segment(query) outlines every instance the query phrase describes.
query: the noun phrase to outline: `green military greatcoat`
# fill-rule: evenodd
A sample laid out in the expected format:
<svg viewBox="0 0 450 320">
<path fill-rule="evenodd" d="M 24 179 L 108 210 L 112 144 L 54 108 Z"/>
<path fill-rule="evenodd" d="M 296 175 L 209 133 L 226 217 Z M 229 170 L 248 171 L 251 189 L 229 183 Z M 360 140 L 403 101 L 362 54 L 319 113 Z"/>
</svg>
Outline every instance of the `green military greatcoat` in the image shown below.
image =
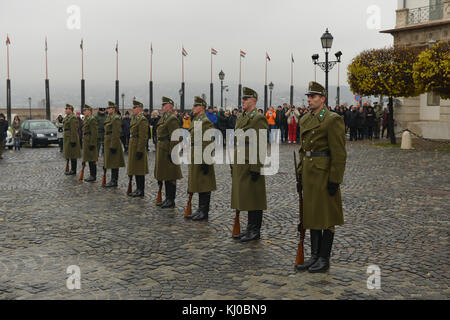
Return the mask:
<svg viewBox="0 0 450 320">
<path fill-rule="evenodd" d="M 338 115 L 324 108 L 318 114 L 314 115 L 310 113 L 302 117 L 300 121 L 300 135 L 301 147 L 299 151 L 299 161 L 298 172 L 302 173 L 303 197 L 303 227 L 306 229 L 321 229 L 323 230 L 336 225 L 340 225 L 344 223 L 340 188 L 334 196 L 330 196 L 327 189 L 328 182 L 342 184 L 346 161 L 345 136 L 345 128 L 343 119 Z M 314 152 L 325 152 L 329 150 L 330 156 L 308 157 L 307 151 Z"/>
<path fill-rule="evenodd" d="M 133 116 L 130 125 L 130 136 L 128 152 L 128 160 L 127 175 L 131 176 L 134 175 L 144 175 L 149 173 L 148 165 L 148 161 L 146 149 L 146 144 L 148 137 L 148 119 L 142 114 L 138 114 L 140 115 Z M 141 159 L 137 159 L 137 153 L 139 152 L 143 153 Z"/>
<path fill-rule="evenodd" d="M 231 208 L 242 211 L 265 210 L 267 209 L 265 178 L 262 174 L 256 181 L 252 181 L 250 172 L 260 172 L 265 160 L 261 159 L 259 153 L 259 129 L 268 129 L 268 123 L 265 117 L 254 109 L 249 113 L 243 112 L 238 118 L 236 122 L 235 131 L 241 129 L 245 132 L 250 129 L 255 129 L 258 143 L 257 148 L 257 159 L 256 164 L 250 164 L 249 150 L 251 142 L 246 137 L 246 143 L 243 145 L 236 145 L 240 141 L 235 137 L 234 163 L 232 166 L 232 189 Z M 245 164 L 237 164 L 238 154 L 245 152 Z"/>
<path fill-rule="evenodd" d="M 98 158 L 97 143 L 98 129 L 97 125 L 97 121 L 95 117 L 91 115 L 85 118 L 83 122 L 83 162 L 97 162 Z"/>
<path fill-rule="evenodd" d="M 79 124 L 78 120 L 75 115 L 69 114 L 64 118 L 63 125 L 63 131 L 64 129 L 63 138 L 63 143 L 64 159 L 76 159 L 81 157 L 80 142 L 78 131 Z M 71 143 L 75 143 L 75 147 L 72 147 Z"/>
<path fill-rule="evenodd" d="M 174 131 L 179 128 L 179 122 L 177 117 L 172 113 L 167 113 L 161 117 L 157 124 L 157 135 L 158 139 L 156 149 L 154 176 L 159 181 L 171 181 L 181 179 L 182 175 L 180 166 L 173 163 L 168 159 L 173 149 L 179 142 L 170 140 L 173 132 Z"/>
<path fill-rule="evenodd" d="M 203 153 L 206 147 L 212 143 L 212 141 L 203 141 L 203 137 L 200 137 L 201 154 L 202 156 L 201 160 L 201 164 L 195 164 L 194 160 L 194 148 L 197 147 L 197 143 L 194 138 L 194 131 L 195 123 L 200 123 L 202 129 L 201 133 L 203 136 L 208 129 L 214 128 L 213 123 L 207 118 L 205 114 L 201 114 L 193 119 L 190 126 L 189 130 L 191 142 L 191 164 L 189 164 L 188 175 L 188 192 L 197 193 L 201 193 L 208 192 L 216 190 L 216 182 L 214 169 L 214 165 L 208 165 L 208 173 L 205 175 L 201 168 L 202 164 L 206 164 L 203 158 Z"/>
<path fill-rule="evenodd" d="M 116 169 L 121 167 L 125 167 L 125 164 L 122 146 L 120 139 L 121 130 L 122 122 L 119 115 L 113 114 L 106 117 L 104 124 L 104 129 L 105 133 L 104 138 L 104 167 L 107 169 Z M 116 149 L 115 153 L 112 153 L 111 149 Z"/>
</svg>

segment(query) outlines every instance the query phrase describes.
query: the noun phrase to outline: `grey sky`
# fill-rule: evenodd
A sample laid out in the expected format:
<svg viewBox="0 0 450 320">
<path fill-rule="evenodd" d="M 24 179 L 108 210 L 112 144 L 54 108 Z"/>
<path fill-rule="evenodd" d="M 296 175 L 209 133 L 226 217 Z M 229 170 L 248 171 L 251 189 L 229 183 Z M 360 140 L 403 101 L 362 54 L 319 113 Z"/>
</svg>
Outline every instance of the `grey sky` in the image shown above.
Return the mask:
<svg viewBox="0 0 450 320">
<path fill-rule="evenodd" d="M 319 38 L 327 27 L 335 38 L 331 56 L 340 49 L 343 53 L 343 62 L 341 66 L 341 84 L 346 84 L 346 68 L 351 59 L 363 49 L 392 45 L 392 37 L 367 27 L 367 21 L 372 16 L 366 12 L 368 7 L 375 5 L 381 9 L 381 29 L 394 28 L 397 2 L 392 0 L 317 0 L 313 1 L 293 0 L 145 0 L 21 0 L 7 1 L 1 0 L 0 5 L 0 75 L 0 105 L 4 105 L 6 70 L 6 51 L 4 41 L 8 32 L 11 39 L 11 78 L 15 89 L 41 88 L 45 76 L 44 57 L 44 37 L 48 36 L 49 56 L 49 76 L 53 85 L 79 90 L 80 68 L 80 39 L 84 37 L 85 55 L 85 76 L 90 86 L 112 86 L 115 79 L 115 41 L 119 41 L 120 76 L 121 84 L 126 87 L 140 86 L 145 89 L 149 80 L 149 48 L 152 41 L 154 50 L 153 81 L 171 86 L 181 82 L 181 49 L 182 43 L 189 54 L 185 59 L 185 82 L 204 86 L 207 94 L 210 80 L 210 48 L 214 47 L 219 53 L 214 58 L 214 79 L 216 88 L 220 85 L 217 75 L 222 68 L 226 74 L 226 83 L 233 87 L 237 86 L 239 70 L 239 49 L 246 51 L 248 56 L 243 60 L 243 84 L 256 86 L 261 95 L 264 82 L 265 51 L 269 53 L 272 60 L 269 64 L 268 79 L 274 82 L 276 89 L 288 90 L 290 79 L 290 54 L 294 53 L 294 80 L 296 87 L 305 87 L 310 80 L 314 79 L 314 70 L 311 60 L 312 53 L 319 53 L 322 61 L 324 55 Z M 81 30 L 69 30 L 65 24 L 70 15 L 66 11 L 71 4 L 81 8 Z M 330 85 L 337 85 L 337 67 L 330 73 Z M 318 70 L 318 81 L 324 83 L 324 73 Z M 159 101 L 161 94 L 155 93 L 155 100 Z M 173 91 L 172 95 L 175 99 L 178 91 Z M 193 96 L 201 92 L 189 92 Z M 147 95 L 141 99 L 147 101 Z"/>
</svg>

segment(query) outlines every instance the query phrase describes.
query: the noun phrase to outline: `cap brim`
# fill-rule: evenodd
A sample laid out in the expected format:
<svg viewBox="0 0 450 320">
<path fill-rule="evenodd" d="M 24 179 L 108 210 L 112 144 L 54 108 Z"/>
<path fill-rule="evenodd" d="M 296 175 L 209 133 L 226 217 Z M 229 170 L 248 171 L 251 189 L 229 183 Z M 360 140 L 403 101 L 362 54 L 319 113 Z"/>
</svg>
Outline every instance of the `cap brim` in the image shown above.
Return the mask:
<svg viewBox="0 0 450 320">
<path fill-rule="evenodd" d="M 309 96 L 310 95 L 320 95 L 325 96 L 321 93 L 323 92 L 310 91 L 305 94 L 305 95 Z"/>
</svg>

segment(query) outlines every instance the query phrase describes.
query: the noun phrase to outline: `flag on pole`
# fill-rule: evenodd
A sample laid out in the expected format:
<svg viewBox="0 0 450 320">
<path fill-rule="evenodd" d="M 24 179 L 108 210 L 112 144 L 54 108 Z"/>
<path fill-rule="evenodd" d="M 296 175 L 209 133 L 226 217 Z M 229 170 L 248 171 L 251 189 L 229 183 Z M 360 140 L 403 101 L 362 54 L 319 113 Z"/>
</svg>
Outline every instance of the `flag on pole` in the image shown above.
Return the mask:
<svg viewBox="0 0 450 320">
<path fill-rule="evenodd" d="M 48 51 L 47 40 L 47 36 L 45 39 L 45 51 L 47 52 Z"/>
<path fill-rule="evenodd" d="M 271 60 L 267 52 L 266 53 L 266 58 L 269 62 Z"/>
<path fill-rule="evenodd" d="M 182 48 L 182 54 L 183 56 L 187 56 L 188 54 L 188 53 L 184 48 L 183 46 Z"/>
<path fill-rule="evenodd" d="M 7 36 L 6 41 L 6 45 L 10 45 L 11 41 L 10 43 L 10 39 L 8 35 Z"/>
<path fill-rule="evenodd" d="M 291 53 L 291 60 L 293 64 L 294 62 L 293 53 L 292 55 Z"/>
<path fill-rule="evenodd" d="M 218 51 L 213 48 L 211 48 L 211 54 L 213 55 L 217 55 Z"/>
<path fill-rule="evenodd" d="M 83 49 L 83 39 L 81 39 L 80 48 L 82 51 Z"/>
<path fill-rule="evenodd" d="M 246 54 L 247 53 L 241 50 L 240 51 L 240 56 L 243 58 L 245 58 Z"/>
<path fill-rule="evenodd" d="M 118 52 L 118 40 L 116 43 L 115 51 Z"/>
</svg>

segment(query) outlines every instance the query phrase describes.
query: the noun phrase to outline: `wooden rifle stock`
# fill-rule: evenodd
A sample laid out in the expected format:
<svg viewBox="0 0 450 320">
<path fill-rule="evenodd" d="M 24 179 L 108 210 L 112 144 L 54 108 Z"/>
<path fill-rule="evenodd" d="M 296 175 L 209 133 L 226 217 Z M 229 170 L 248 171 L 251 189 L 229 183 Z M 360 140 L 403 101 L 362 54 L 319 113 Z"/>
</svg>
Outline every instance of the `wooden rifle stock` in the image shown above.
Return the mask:
<svg viewBox="0 0 450 320">
<path fill-rule="evenodd" d="M 158 204 L 162 202 L 162 187 L 163 183 L 162 181 L 158 181 L 159 188 L 156 201 L 156 204 Z"/>
<path fill-rule="evenodd" d="M 234 221 L 234 227 L 233 225 L 232 235 L 233 237 L 239 235 L 240 233 L 240 221 L 239 219 L 240 211 L 236 209 Z"/>
<path fill-rule="evenodd" d="M 301 228 L 300 235 L 300 239 L 298 245 L 297 253 L 295 261 L 295 266 L 299 265 L 304 264 L 304 246 L 305 230 L 303 226 L 303 206 L 302 187 L 298 188 L 299 200 L 299 210 L 300 230 Z M 294 159 L 295 173 L 297 184 L 299 184 L 300 183 L 299 178 L 297 172 L 297 163 L 295 151 L 294 152 Z"/>
<path fill-rule="evenodd" d="M 106 173 L 107 169 L 105 168 L 103 168 L 103 174 L 101 186 L 102 185 L 103 187 L 106 183 Z"/>
<path fill-rule="evenodd" d="M 66 173 L 69 172 L 69 159 L 67 159 L 66 162 L 66 166 L 65 171 Z"/>
<path fill-rule="evenodd" d="M 130 174 L 129 179 L 128 188 L 126 194 L 129 195 L 132 191 L 132 182 L 133 176 L 131 175 Z"/>
<path fill-rule="evenodd" d="M 184 218 L 186 218 L 192 214 L 192 201 L 193 193 L 191 192 L 189 192 L 189 195 L 186 210 L 185 208 Z"/>
<path fill-rule="evenodd" d="M 83 181 L 84 177 L 84 173 L 85 167 L 86 166 L 85 162 L 82 162 L 82 169 L 79 176 L 79 181 Z"/>
</svg>

